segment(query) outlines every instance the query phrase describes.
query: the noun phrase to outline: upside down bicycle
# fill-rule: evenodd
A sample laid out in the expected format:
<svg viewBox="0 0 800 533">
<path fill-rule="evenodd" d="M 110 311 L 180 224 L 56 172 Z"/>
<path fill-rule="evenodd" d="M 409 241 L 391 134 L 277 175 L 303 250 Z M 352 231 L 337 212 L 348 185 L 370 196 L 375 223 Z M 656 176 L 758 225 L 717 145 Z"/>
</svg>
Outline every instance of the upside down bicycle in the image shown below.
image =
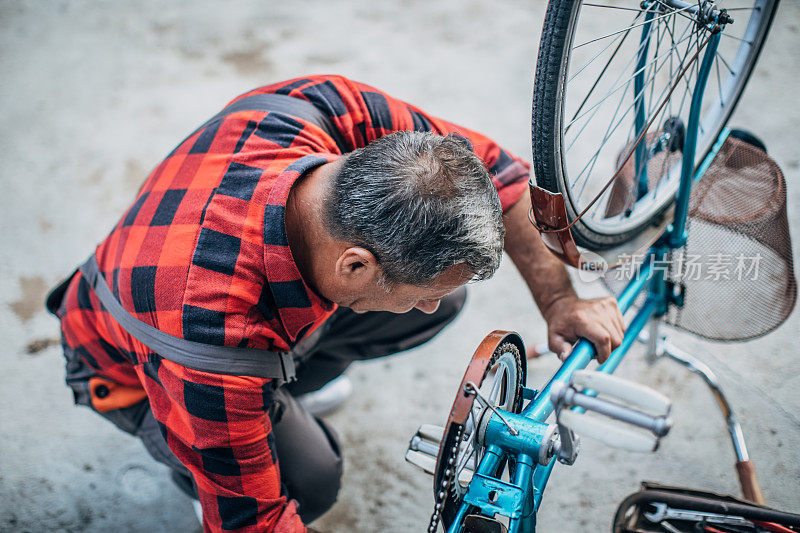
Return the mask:
<svg viewBox="0 0 800 533">
<path fill-rule="evenodd" d="M 568 264 L 583 271 L 604 271 L 639 254 L 640 259 L 617 298 L 621 312 L 635 310 L 621 345 L 593 372 L 586 371 L 596 352 L 588 341 L 580 340 L 552 378 L 538 390 L 525 387 L 526 365 L 523 341 L 514 333 L 495 331 L 484 339 L 467 367 L 445 426 L 422 425 L 410 442 L 406 459 L 434 476 L 434 511 L 427 531 L 436 532 L 440 520 L 448 532 L 533 532 L 548 479 L 556 461 L 570 466 L 578 455 L 580 436 L 596 438 L 608 444 L 633 451 L 653 451 L 670 429 L 670 401 L 657 391 L 611 376 L 637 339 L 647 341 L 649 358 L 669 357 L 701 376 L 713 391 L 725 415 L 737 459 L 737 469 L 745 499 L 762 505 L 764 501 L 737 420 L 711 369 L 671 344 L 661 333 L 659 323 L 668 322 L 707 337 L 724 340 L 754 337 L 774 329 L 789 315 L 797 295 L 785 218 L 785 185 L 779 170 L 764 164 L 755 139 L 725 128 L 758 58 L 777 8 L 778 0 L 694 0 L 647 0 L 611 3 L 551 0 L 545 17 L 534 86 L 532 124 L 534 178 L 531 182 L 531 220 L 552 252 Z M 744 250 L 760 245 L 775 265 L 774 290 L 767 293 L 758 328 L 746 331 L 702 330 L 684 268 L 690 223 L 700 233 L 704 224 L 718 229 L 709 242 L 728 239 L 728 233 L 740 239 Z M 800 524 L 800 517 L 741 502 L 708 502 L 708 508 L 676 509 L 673 496 L 663 489 L 639 514 L 666 532 L 701 524 L 699 531 L 737 531 L 736 527 L 750 527 L 747 531 L 794 531 Z M 726 210 L 732 182 L 747 189 L 768 182 L 774 185 L 763 203 L 777 209 L 753 208 L 754 217 L 744 220 L 740 206 Z M 740 162 L 742 154 L 760 161 L 749 166 Z M 618 531 L 647 531 L 631 526 Z M 734 507 L 741 516 L 725 516 Z M 724 218 L 733 210 L 740 219 Z"/>
</svg>

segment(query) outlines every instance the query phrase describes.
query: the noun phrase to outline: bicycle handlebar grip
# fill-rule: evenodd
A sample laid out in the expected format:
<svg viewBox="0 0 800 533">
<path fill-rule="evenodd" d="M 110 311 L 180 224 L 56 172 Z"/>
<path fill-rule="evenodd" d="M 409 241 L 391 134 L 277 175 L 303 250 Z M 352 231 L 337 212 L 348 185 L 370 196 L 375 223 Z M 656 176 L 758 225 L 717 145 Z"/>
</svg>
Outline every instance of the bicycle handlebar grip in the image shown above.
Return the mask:
<svg viewBox="0 0 800 533">
<path fill-rule="evenodd" d="M 578 386 L 595 390 L 599 394 L 605 393 L 650 412 L 657 416 L 668 416 L 672 402 L 666 396 L 650 388 L 612 375 L 582 370 L 574 372 L 573 383 Z"/>
<path fill-rule="evenodd" d="M 736 468 L 741 488 L 745 499 L 761 505 L 765 505 L 765 499 L 756 475 L 755 467 L 751 460 L 746 461 L 736 461 Z"/>
</svg>

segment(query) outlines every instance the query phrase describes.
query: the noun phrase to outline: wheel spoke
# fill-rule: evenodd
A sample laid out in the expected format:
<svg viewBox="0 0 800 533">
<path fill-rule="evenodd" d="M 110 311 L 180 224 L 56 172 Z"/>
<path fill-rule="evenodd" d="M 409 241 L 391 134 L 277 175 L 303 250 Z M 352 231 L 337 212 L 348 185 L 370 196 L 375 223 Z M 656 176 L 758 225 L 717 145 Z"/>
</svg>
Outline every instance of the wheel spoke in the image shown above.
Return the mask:
<svg viewBox="0 0 800 533">
<path fill-rule="evenodd" d="M 637 70 L 633 77 L 629 78 L 625 88 L 627 87 L 634 78 L 646 68 L 649 68 L 650 74 L 647 81 L 639 94 L 634 95 L 633 102 L 625 111 L 615 125 L 614 121 L 619 113 L 620 106 L 623 100 L 621 97 L 598 148 L 580 171 L 577 177 L 571 182 L 570 189 L 576 189 L 582 176 L 586 173 L 586 178 L 583 182 L 577 195 L 575 201 L 578 204 L 590 180 L 591 175 L 605 144 L 611 136 L 620 126 L 635 104 L 636 100 L 641 97 L 649 86 L 651 90 L 651 103 L 654 92 L 655 80 L 656 75 L 664 66 L 668 64 L 665 60 L 660 66 L 656 67 L 658 61 L 668 55 L 672 57 L 674 51 L 680 56 L 677 46 L 689 40 L 686 46 L 687 54 L 682 57 L 678 67 L 681 70 L 688 54 L 688 50 L 692 47 L 692 40 L 699 35 L 695 32 L 689 32 L 692 26 L 687 24 L 677 42 L 671 33 L 670 38 L 672 45 L 666 53 L 658 55 L 658 48 L 654 54 L 656 58 L 640 69 Z M 567 152 L 574 145 L 582 132 L 597 112 L 599 104 L 608 98 L 611 94 L 608 94 L 599 102 L 595 104 L 590 109 L 595 108 L 595 111 L 567 147 Z M 665 94 L 669 87 L 668 84 L 659 95 L 659 100 Z M 618 87 L 611 92 L 615 92 L 620 88 Z M 672 97 L 668 101 L 672 103 Z M 685 82 L 689 88 L 688 82 Z M 627 90 L 621 94 L 624 95 Z M 649 107 L 652 109 L 652 103 Z"/>
<path fill-rule="evenodd" d="M 736 75 L 736 72 L 732 69 L 728 63 L 724 58 L 721 53 L 717 52 L 716 54 L 717 58 L 718 59 L 723 63 L 726 68 L 727 68 L 731 75 Z"/>
<path fill-rule="evenodd" d="M 742 38 L 737 37 L 725 32 L 721 32 L 721 36 L 736 40 L 740 42 L 745 43 L 749 45 L 753 45 L 753 41 L 749 41 Z"/>
<path fill-rule="evenodd" d="M 621 89 L 625 88 L 632 81 L 642 72 L 654 62 L 650 62 L 636 70 L 631 77 L 627 78 L 624 83 L 616 85 L 613 89 L 609 90 L 600 100 L 596 102 L 582 114 L 572 119 L 564 128 L 565 134 L 573 124 L 585 116 L 591 111 L 595 109 L 611 96 Z M 662 57 L 656 58 L 656 60 L 660 59 L 669 54 L 676 49 L 676 46 L 688 40 L 692 39 L 695 35 L 691 34 L 690 35 L 677 42 L 671 49 L 663 54 Z M 633 56 L 622 69 L 621 73 L 613 83 L 616 83 L 624 74 L 624 69 L 628 67 L 635 60 L 635 56 Z"/>
<path fill-rule="evenodd" d="M 673 10 L 670 14 L 675 14 L 695 24 L 697 23 L 697 20 L 693 17 L 685 12 L 682 8 L 681 10 Z M 667 9 L 673 9 L 669 5 L 665 3 L 661 0 L 657 0 L 660 5 Z M 691 9 L 692 5 L 688 8 Z"/>
<path fill-rule="evenodd" d="M 695 6 L 687 6 L 687 7 L 671 11 L 670 13 L 653 18 L 648 21 L 640 23 L 636 25 L 621 29 L 611 33 L 585 42 L 575 46 L 573 46 L 572 50 L 579 48 L 600 40 L 608 38 L 623 32 L 628 31 L 637 27 L 643 26 L 649 22 L 655 22 L 669 16 L 673 13 L 679 13 L 686 10 L 690 9 Z"/>
<path fill-rule="evenodd" d="M 622 119 L 624 119 L 624 115 L 613 129 L 611 129 L 623 101 L 624 100 L 620 99 L 614 114 L 601 142 L 600 147 L 595 153 L 592 158 L 590 167 L 587 174 L 587 178 L 580 190 L 576 201 L 580 201 L 587 184 L 589 183 L 589 179 L 596 163 L 603 146 L 610 136 L 618 127 L 622 123 Z M 580 178 L 579 174 L 578 178 Z"/>
<path fill-rule="evenodd" d="M 588 3 L 584 3 L 581 7 L 597 7 L 611 9 L 634 11 L 641 13 L 643 11 L 640 9 L 632 8 L 619 6 L 605 5 L 596 4 Z"/>
<path fill-rule="evenodd" d="M 577 184 L 577 181 L 590 166 L 593 168 L 596 161 L 600 153 L 602 152 L 605 142 L 616 129 L 620 126 L 630 110 L 631 110 L 635 104 L 631 103 L 625 112 L 625 113 L 619 120 L 610 133 L 607 133 L 598 149 L 593 155 L 591 160 L 584 166 L 579 175 L 569 188 L 575 188 Z M 660 102 L 663 96 L 667 93 L 671 86 L 667 85 L 659 95 L 658 100 Z M 584 183 L 578 197 L 579 198 L 587 183 Z M 694 61 L 694 63 L 690 69 L 693 69 L 697 61 Z M 586 178 L 588 183 L 588 181 L 591 171 Z M 682 103 L 679 113 L 682 111 L 683 105 Z M 644 91 L 647 86 L 646 86 L 641 90 Z M 662 64 L 662 68 L 666 63 L 666 62 Z M 634 102 L 635 102 L 636 97 L 634 97 Z M 613 118 L 612 123 L 613 125 Z"/>
<path fill-rule="evenodd" d="M 656 70 L 644 86 L 639 94 L 635 94 L 633 98 L 633 102 L 627 107 L 624 114 L 610 132 L 606 129 L 606 134 L 601 142 L 600 146 L 597 151 L 593 154 L 592 158 L 581 171 L 570 186 L 571 188 L 576 186 L 580 177 L 587 169 L 591 165 L 593 168 L 593 161 L 595 161 L 601 152 L 605 142 L 616 130 L 628 114 L 629 111 L 634 107 L 636 99 L 642 95 L 649 85 L 655 82 L 655 75 L 659 73 Z M 583 130 L 590 121 L 591 117 L 590 118 L 568 146 L 567 150 L 572 147 Z M 614 116 L 610 122 L 609 127 L 610 129 L 613 124 L 623 99 L 620 97 L 620 102 L 617 107 L 617 110 L 614 114 Z M 665 94 L 668 86 L 659 94 L 659 99 Z M 691 34 L 685 39 L 692 39 L 695 34 Z M 668 63 L 663 62 L 659 70 L 663 68 Z M 633 79 L 633 78 L 628 79 L 628 86 Z M 678 68 L 682 68 L 683 62 L 682 61 Z M 588 180 L 588 174 L 587 176 L 587 182 Z M 584 183 L 583 187 L 585 187 Z"/>
<path fill-rule="evenodd" d="M 572 82 L 575 78 L 587 68 L 601 55 L 616 42 L 621 37 L 616 37 L 611 42 L 602 49 L 591 59 L 587 63 L 571 76 L 567 82 L 568 83 Z M 616 55 L 630 33 L 629 31 L 623 34 L 616 48 L 598 76 L 598 78 L 595 82 L 595 86 L 605 72 L 607 68 Z M 591 95 L 594 85 L 587 95 L 587 99 Z"/>
</svg>

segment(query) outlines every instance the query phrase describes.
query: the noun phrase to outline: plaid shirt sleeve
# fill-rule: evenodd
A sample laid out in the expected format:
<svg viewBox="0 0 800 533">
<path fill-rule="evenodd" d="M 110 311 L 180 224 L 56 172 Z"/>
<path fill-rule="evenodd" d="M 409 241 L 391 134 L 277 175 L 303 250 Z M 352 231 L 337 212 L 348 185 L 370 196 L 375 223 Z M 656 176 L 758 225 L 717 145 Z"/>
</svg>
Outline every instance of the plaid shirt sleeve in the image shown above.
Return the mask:
<svg viewBox="0 0 800 533">
<path fill-rule="evenodd" d="M 371 86 L 350 80 L 341 76 L 326 75 L 301 78 L 260 88 L 241 96 L 262 93 L 278 93 L 308 100 L 326 113 L 341 133 L 350 150 L 365 146 L 370 142 L 384 135 L 401 130 L 429 131 L 442 135 L 457 134 L 469 140 L 476 155 L 482 159 L 492 176 L 504 211 L 514 204 L 527 191 L 530 165 L 483 134 L 428 114 L 417 107 L 395 98 Z"/>
</svg>

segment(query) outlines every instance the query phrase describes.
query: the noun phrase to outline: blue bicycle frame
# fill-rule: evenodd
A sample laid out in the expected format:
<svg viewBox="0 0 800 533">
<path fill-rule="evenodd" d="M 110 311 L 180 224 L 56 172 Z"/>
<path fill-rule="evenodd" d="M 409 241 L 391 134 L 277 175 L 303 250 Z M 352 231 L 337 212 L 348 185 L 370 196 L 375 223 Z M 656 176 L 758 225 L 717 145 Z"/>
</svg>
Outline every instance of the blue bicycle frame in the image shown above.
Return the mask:
<svg viewBox="0 0 800 533">
<path fill-rule="evenodd" d="M 555 457 L 545 467 L 538 463 L 539 451 L 547 425 L 546 421 L 555 408 L 549 394 L 555 381 L 568 381 L 575 371 L 586 368 L 595 356 L 594 347 L 587 340 L 580 340 L 550 381 L 539 391 L 523 388 L 523 398 L 530 401 L 520 414 L 501 412 L 504 420 L 519 431 L 512 436 L 506 423 L 496 414 L 492 415 L 486 427 L 483 456 L 448 532 L 459 533 L 466 514 L 478 511 L 487 516 L 503 515 L 509 518 L 509 533 L 531 533 L 535 531 L 536 517 L 546 485 L 555 462 Z M 689 198 L 693 182 L 700 179 L 727 137 L 730 130 L 724 129 L 696 172 L 694 168 L 698 124 L 704 90 L 720 38 L 720 33 L 713 33 L 707 43 L 694 91 L 683 149 L 683 161 L 679 187 L 676 196 L 674 221 L 663 236 L 651 249 L 633 279 L 618 297 L 618 307 L 625 314 L 640 294 L 648 295 L 628 326 L 621 344 L 596 371 L 610 374 L 615 371 L 642 330 L 651 318 L 662 316 L 670 304 L 680 304 L 681 295 L 675 292 L 663 269 L 654 268 L 654 262 L 665 259 L 670 250 L 678 248 L 685 243 Z M 492 475 L 506 458 L 514 458 L 513 478 L 508 483 Z M 640 187 L 646 187 L 645 163 L 637 150 L 636 166 L 640 179 Z M 643 117 L 634 124 L 637 129 L 644 128 Z M 643 31 L 642 40 L 649 39 L 649 31 Z"/>
</svg>

